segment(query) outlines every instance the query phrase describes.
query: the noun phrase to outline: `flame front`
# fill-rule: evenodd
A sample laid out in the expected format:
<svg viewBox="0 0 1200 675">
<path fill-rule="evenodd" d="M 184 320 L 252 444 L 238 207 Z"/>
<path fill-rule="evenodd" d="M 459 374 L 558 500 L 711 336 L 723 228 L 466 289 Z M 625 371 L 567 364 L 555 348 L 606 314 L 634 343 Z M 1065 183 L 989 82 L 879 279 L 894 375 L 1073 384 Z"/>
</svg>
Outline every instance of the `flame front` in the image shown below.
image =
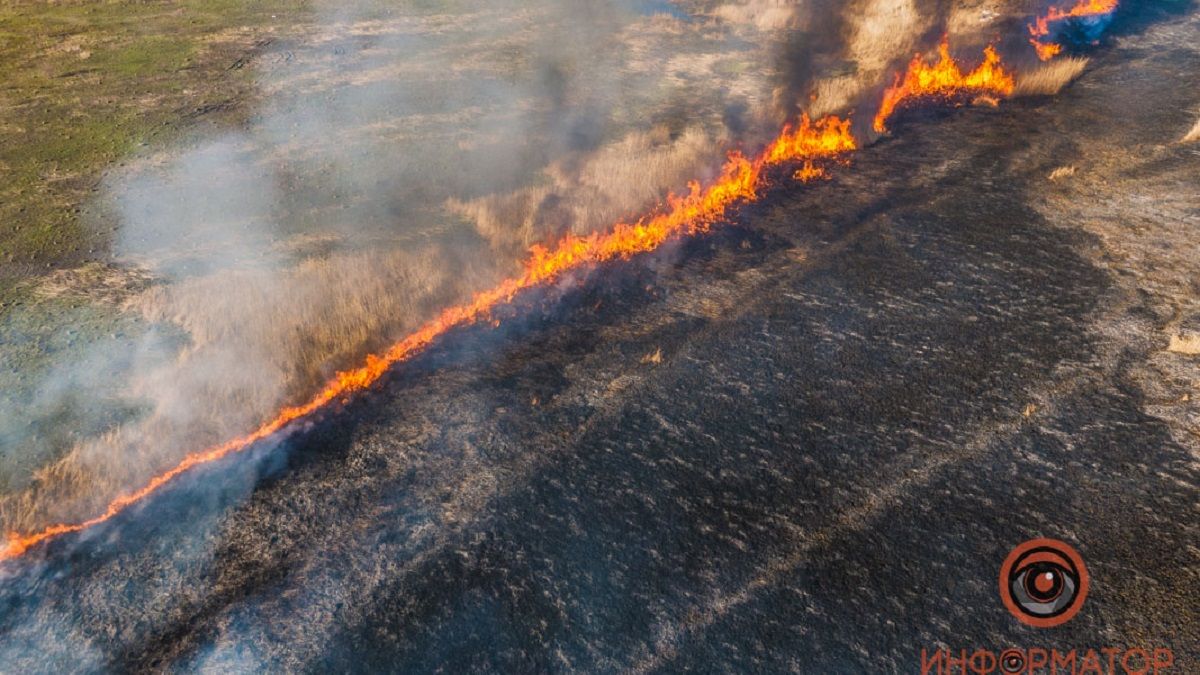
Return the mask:
<svg viewBox="0 0 1200 675">
<path fill-rule="evenodd" d="M 1080 18 L 1104 16 L 1112 13 L 1118 8 L 1119 0 L 1078 0 L 1077 4 L 1068 10 L 1064 11 L 1052 6 L 1046 15 L 1038 18 L 1028 27 L 1031 35 L 1030 42 L 1033 46 L 1039 58 L 1043 61 L 1047 61 L 1062 52 L 1062 45 L 1045 39 L 1051 34 L 1051 24 L 1072 18 Z"/>
<path fill-rule="evenodd" d="M 768 167 L 788 163 L 800 163 L 793 177 L 804 182 L 826 176 L 824 164 L 841 159 L 859 147 L 846 120 L 830 115 L 814 122 L 805 114 L 796 127 L 788 126 L 753 160 L 737 152 L 730 153 L 719 177 L 706 188 L 693 181 L 684 196 L 669 195 L 666 208 L 658 214 L 632 223 L 620 222 L 607 231 L 584 236 L 569 234 L 551 246 L 534 245 L 521 273 L 475 295 L 469 302 L 443 310 L 439 315 L 381 354 L 369 355 L 360 367 L 339 373 L 304 404 L 286 408 L 251 433 L 185 456 L 179 464 L 155 477 L 140 489 L 113 499 L 102 514 L 80 522 L 55 524 L 33 533 L 9 533 L 0 554 L 0 561 L 15 558 L 42 542 L 103 523 L 147 497 L 192 468 L 208 464 L 241 451 L 284 430 L 288 425 L 372 385 L 393 365 L 413 357 L 450 330 L 478 323 L 498 324 L 492 310 L 513 300 L 519 292 L 557 280 L 569 271 L 652 251 L 671 239 L 703 233 L 722 220 L 733 206 L 755 200 Z M 1011 94 L 1016 84 L 991 45 L 984 49 L 984 62 L 966 75 L 950 55 L 947 41 L 943 39 L 936 64 L 927 64 L 920 55 L 915 56 L 904 75 L 886 90 L 873 126 L 880 133 L 899 105 L 910 98 L 933 97 L 952 100 L 964 95 L 993 103 Z M 1117 0 L 1080 0 L 1083 7 L 1114 7 Z M 1088 14 L 1077 7 L 1062 16 Z M 1054 11 L 1044 21 L 1057 20 Z"/>
<path fill-rule="evenodd" d="M 880 133 L 886 132 L 886 122 L 901 103 L 910 98 L 927 97 L 953 98 L 964 95 L 998 98 L 1010 95 L 1015 87 L 1015 78 L 1002 66 L 999 54 L 989 44 L 984 51 L 984 61 L 976 68 L 965 75 L 950 53 L 948 42 L 944 37 L 938 49 L 938 61 L 929 65 L 919 54 L 914 57 L 903 77 L 897 75 L 894 84 L 886 90 L 880 107 L 874 120 L 874 129 Z"/>
<path fill-rule="evenodd" d="M 569 235 L 550 247 L 534 246 L 523 273 L 475 295 L 469 303 L 451 307 L 381 354 L 368 356 L 360 368 L 338 373 L 318 394 L 302 405 L 286 408 L 253 432 L 199 452 L 188 454 L 178 465 L 157 476 L 139 490 L 115 498 L 101 514 L 82 522 L 54 524 L 32 534 L 9 533 L 0 560 L 18 557 L 37 544 L 62 535 L 80 531 L 105 522 L 194 467 L 211 463 L 242 450 L 283 430 L 290 423 L 310 415 L 333 402 L 372 385 L 393 365 L 412 357 L 449 330 L 491 319 L 491 310 L 512 300 L 520 291 L 551 282 L 570 270 L 651 251 L 673 238 L 705 232 L 724 217 L 732 206 L 755 199 L 767 166 L 803 160 L 810 169 L 820 171 L 812 161 L 833 159 L 858 148 L 848 121 L 831 116 L 812 123 L 806 115 L 795 129 L 786 126 L 778 138 L 753 161 L 736 152 L 730 154 L 718 179 L 706 188 L 691 182 L 688 195 L 668 197 L 668 208 L 661 214 L 633 223 L 618 223 L 610 231 L 583 236 Z"/>
</svg>

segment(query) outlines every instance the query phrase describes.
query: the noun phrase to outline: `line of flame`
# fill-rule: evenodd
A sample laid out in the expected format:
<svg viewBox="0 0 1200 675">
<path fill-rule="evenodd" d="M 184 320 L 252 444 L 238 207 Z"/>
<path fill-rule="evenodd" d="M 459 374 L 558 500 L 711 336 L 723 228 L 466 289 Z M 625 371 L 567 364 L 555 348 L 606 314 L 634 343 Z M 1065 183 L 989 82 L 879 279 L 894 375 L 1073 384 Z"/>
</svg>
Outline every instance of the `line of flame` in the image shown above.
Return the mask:
<svg viewBox="0 0 1200 675">
<path fill-rule="evenodd" d="M 566 271 L 651 251 L 673 238 L 701 233 L 723 218 L 733 205 L 755 199 L 766 166 L 795 161 L 834 158 L 858 148 L 848 121 L 832 115 L 814 122 L 804 115 L 796 128 L 787 127 L 754 161 L 736 152 L 730 154 L 718 179 L 706 188 L 692 181 L 687 195 L 668 197 L 668 208 L 661 214 L 633 223 L 618 223 L 610 231 L 583 236 L 568 235 L 551 247 L 534 246 L 522 274 L 476 294 L 470 302 L 445 309 L 442 313 L 381 354 L 368 356 L 360 367 L 337 374 L 318 394 L 302 405 L 282 409 L 277 416 L 250 433 L 202 451 L 189 454 L 177 465 L 158 475 L 136 491 L 116 497 L 101 514 L 82 522 L 54 524 L 32 534 L 9 533 L 4 548 L 0 550 L 0 561 L 18 557 L 37 544 L 65 534 L 78 532 L 109 520 L 196 466 L 207 464 L 240 451 L 283 430 L 288 424 L 310 415 L 334 401 L 371 386 L 393 365 L 414 356 L 448 331 L 487 319 L 493 309 L 512 300 L 520 291 L 556 280 Z"/>
<path fill-rule="evenodd" d="M 449 308 L 380 355 L 368 355 L 361 367 L 338 373 L 319 393 L 302 405 L 282 409 L 277 416 L 250 433 L 205 450 L 186 455 L 179 464 L 158 475 L 141 488 L 113 499 L 102 514 L 81 522 L 53 524 L 31 534 L 8 532 L 0 561 L 19 557 L 33 546 L 65 534 L 79 532 L 109 520 L 196 466 L 207 464 L 243 450 L 285 429 L 292 422 L 305 418 L 333 402 L 370 386 L 392 366 L 422 351 L 447 331 L 488 319 L 493 309 L 511 301 L 521 291 L 550 282 L 570 270 L 652 251 L 670 239 L 705 232 L 724 217 L 732 206 L 756 199 L 766 166 L 803 161 L 794 178 L 805 182 L 827 175 L 813 160 L 837 158 L 858 148 L 848 121 L 830 115 L 813 123 L 805 114 L 796 128 L 785 127 L 777 138 L 753 161 L 736 152 L 730 154 L 719 178 L 706 188 L 693 181 L 686 196 L 669 196 L 666 212 L 634 223 L 618 223 L 610 231 L 583 236 L 569 235 L 550 247 L 533 246 L 523 273 L 475 295 L 469 303 Z M 955 97 L 963 94 L 1004 97 L 1011 94 L 1016 84 L 992 46 L 985 47 L 983 63 L 965 75 L 950 55 L 947 39 L 942 38 L 936 64 L 927 64 L 920 54 L 914 57 L 902 78 L 898 73 L 893 85 L 886 90 L 873 126 L 881 134 L 900 102 L 917 97 Z M 1044 61 L 1061 52 L 1061 46 L 1038 40 L 1050 34 L 1050 24 L 1072 17 L 1097 16 L 1113 12 L 1119 0 L 1081 0 L 1068 12 L 1053 8 L 1029 26 L 1031 41 Z"/>
<path fill-rule="evenodd" d="M 1030 41 L 1041 61 L 1047 61 L 1062 52 L 1062 45 L 1055 42 L 1044 40 L 1051 32 L 1051 24 L 1072 18 L 1078 18 L 1100 16 L 1110 14 L 1117 9 L 1120 0 L 1079 0 L 1071 9 L 1064 11 L 1054 7 L 1050 8 L 1045 16 L 1037 18 L 1028 28 L 1031 36 Z"/>
<path fill-rule="evenodd" d="M 898 73 L 893 85 L 885 91 L 882 102 L 874 120 L 874 129 L 880 133 L 886 132 L 886 123 L 900 104 L 907 99 L 919 97 L 954 97 L 968 94 L 1005 97 L 1011 94 L 1015 87 L 1015 79 L 1003 66 L 999 55 L 991 44 L 984 49 L 984 61 L 971 72 L 964 74 L 958 64 L 949 53 L 948 39 L 944 37 L 938 48 L 938 60 L 930 65 L 919 53 L 914 57 L 902 78 Z"/>
</svg>

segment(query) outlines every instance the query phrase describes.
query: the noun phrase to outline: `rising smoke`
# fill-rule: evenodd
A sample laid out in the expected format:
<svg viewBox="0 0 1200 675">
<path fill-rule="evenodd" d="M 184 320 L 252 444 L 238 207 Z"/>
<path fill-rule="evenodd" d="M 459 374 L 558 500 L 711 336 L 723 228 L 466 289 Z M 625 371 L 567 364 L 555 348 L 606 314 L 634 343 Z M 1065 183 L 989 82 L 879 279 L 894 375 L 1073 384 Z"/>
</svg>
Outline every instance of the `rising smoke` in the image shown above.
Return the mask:
<svg viewBox="0 0 1200 675">
<path fill-rule="evenodd" d="M 93 515 L 119 492 L 139 485 L 189 452 L 243 432 L 312 390 L 333 373 L 405 334 L 436 311 L 511 272 L 529 245 L 569 232 L 584 233 L 643 212 L 691 179 L 712 177 L 727 147 L 756 143 L 803 109 L 819 113 L 867 106 L 890 70 L 948 30 L 976 37 L 1013 11 L 1012 2 L 988 5 L 908 0 L 836 2 L 545 2 L 503 2 L 467 12 L 392 13 L 367 2 L 321 6 L 316 29 L 281 40 L 255 61 L 263 102 L 246 127 L 199 133 L 190 145 L 151 156 L 107 177 L 105 198 L 121 219 L 114 254 L 122 268 L 154 279 L 148 289 L 136 284 L 119 301 L 137 328 L 92 345 L 85 360 L 53 367 L 33 398 L 4 411 L 3 419 L 39 421 L 42 428 L 65 424 L 59 411 L 69 409 L 87 421 L 82 439 L 4 429 L 5 442 L 49 461 L 0 500 L 3 525 L 20 530 Z"/>
</svg>

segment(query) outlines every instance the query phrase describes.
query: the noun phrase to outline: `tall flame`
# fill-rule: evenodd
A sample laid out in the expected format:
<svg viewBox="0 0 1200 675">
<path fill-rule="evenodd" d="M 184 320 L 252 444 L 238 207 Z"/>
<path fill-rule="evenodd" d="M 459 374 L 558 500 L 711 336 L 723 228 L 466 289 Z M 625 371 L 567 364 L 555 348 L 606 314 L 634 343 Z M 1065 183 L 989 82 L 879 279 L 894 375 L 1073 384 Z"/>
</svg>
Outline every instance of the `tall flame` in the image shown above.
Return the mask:
<svg viewBox="0 0 1200 675">
<path fill-rule="evenodd" d="M 1047 61 L 1062 52 L 1062 45 L 1046 40 L 1051 32 L 1051 24 L 1072 18 L 1081 18 L 1102 16 L 1110 14 L 1117 9 L 1120 0 L 1077 0 L 1077 4 L 1070 9 L 1065 11 L 1052 6 L 1044 17 L 1039 17 L 1028 27 L 1031 35 L 1030 42 L 1033 46 L 1039 58 L 1043 61 Z"/>
<path fill-rule="evenodd" d="M 966 94 L 984 97 L 1002 97 L 1010 95 L 1015 87 L 1014 77 L 1002 66 L 999 54 L 990 45 L 984 49 L 984 61 L 971 72 L 964 74 L 950 53 L 947 39 L 943 38 L 938 50 L 938 61 L 929 65 L 920 54 L 913 57 L 903 78 L 897 74 L 894 84 L 885 91 L 883 100 L 874 120 L 874 129 L 880 133 L 886 132 L 886 122 L 902 102 L 909 98 L 930 97 L 952 98 Z"/>
<path fill-rule="evenodd" d="M 152 479 L 139 490 L 116 497 L 100 515 L 79 522 L 54 524 L 32 534 L 9 533 L 4 548 L 0 550 L 0 561 L 18 557 L 37 544 L 65 534 L 78 532 L 107 521 L 191 469 L 242 451 L 282 430 L 288 425 L 373 384 L 395 363 L 411 358 L 448 331 L 489 319 L 493 309 L 512 300 L 520 291 L 556 280 L 568 271 L 653 250 L 672 238 L 705 232 L 724 217 L 732 206 L 755 199 L 767 166 L 802 160 L 815 169 L 814 160 L 834 159 L 858 147 L 847 121 L 832 115 L 812 123 L 806 115 L 795 129 L 788 127 L 753 161 L 736 152 L 730 154 L 718 179 L 706 188 L 692 181 L 687 195 L 669 197 L 665 212 L 634 223 L 618 223 L 610 231 L 583 236 L 568 235 L 552 246 L 534 246 L 521 274 L 475 295 L 467 304 L 451 307 L 381 354 L 368 356 L 360 367 L 337 374 L 319 393 L 302 405 L 282 409 L 277 416 L 250 433 L 187 456 L 177 465 Z"/>
</svg>

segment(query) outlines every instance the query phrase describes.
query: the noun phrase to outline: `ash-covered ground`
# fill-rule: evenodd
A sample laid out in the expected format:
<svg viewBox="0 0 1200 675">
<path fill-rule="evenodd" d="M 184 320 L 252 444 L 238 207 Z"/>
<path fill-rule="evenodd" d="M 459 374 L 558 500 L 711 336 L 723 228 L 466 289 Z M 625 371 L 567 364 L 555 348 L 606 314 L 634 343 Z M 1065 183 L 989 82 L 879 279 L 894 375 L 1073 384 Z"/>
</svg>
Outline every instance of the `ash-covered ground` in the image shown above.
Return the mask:
<svg viewBox="0 0 1200 675">
<path fill-rule="evenodd" d="M 464 672 L 626 671 L 655 672 L 913 672 L 922 648 L 1169 646 L 1181 673 L 1200 668 L 1200 565 L 1197 371 L 1200 145 L 1176 143 L 1192 127 L 1200 100 L 1200 17 L 1136 17 L 1094 57 L 1084 77 L 1057 98 L 1008 102 L 998 108 L 911 112 L 827 183 L 802 186 L 783 180 L 724 230 L 658 255 L 598 270 L 578 285 L 525 301 L 501 327 L 457 331 L 376 387 L 282 443 L 204 469 L 119 518 L 7 568 L 0 589 L 1 670 L 19 672 L 71 669 Z M 1012 546 L 1039 535 L 1075 543 L 1091 571 L 1092 590 L 1080 615 L 1059 629 L 1025 628 L 1008 613 L 996 592 L 999 565 Z"/>
</svg>

